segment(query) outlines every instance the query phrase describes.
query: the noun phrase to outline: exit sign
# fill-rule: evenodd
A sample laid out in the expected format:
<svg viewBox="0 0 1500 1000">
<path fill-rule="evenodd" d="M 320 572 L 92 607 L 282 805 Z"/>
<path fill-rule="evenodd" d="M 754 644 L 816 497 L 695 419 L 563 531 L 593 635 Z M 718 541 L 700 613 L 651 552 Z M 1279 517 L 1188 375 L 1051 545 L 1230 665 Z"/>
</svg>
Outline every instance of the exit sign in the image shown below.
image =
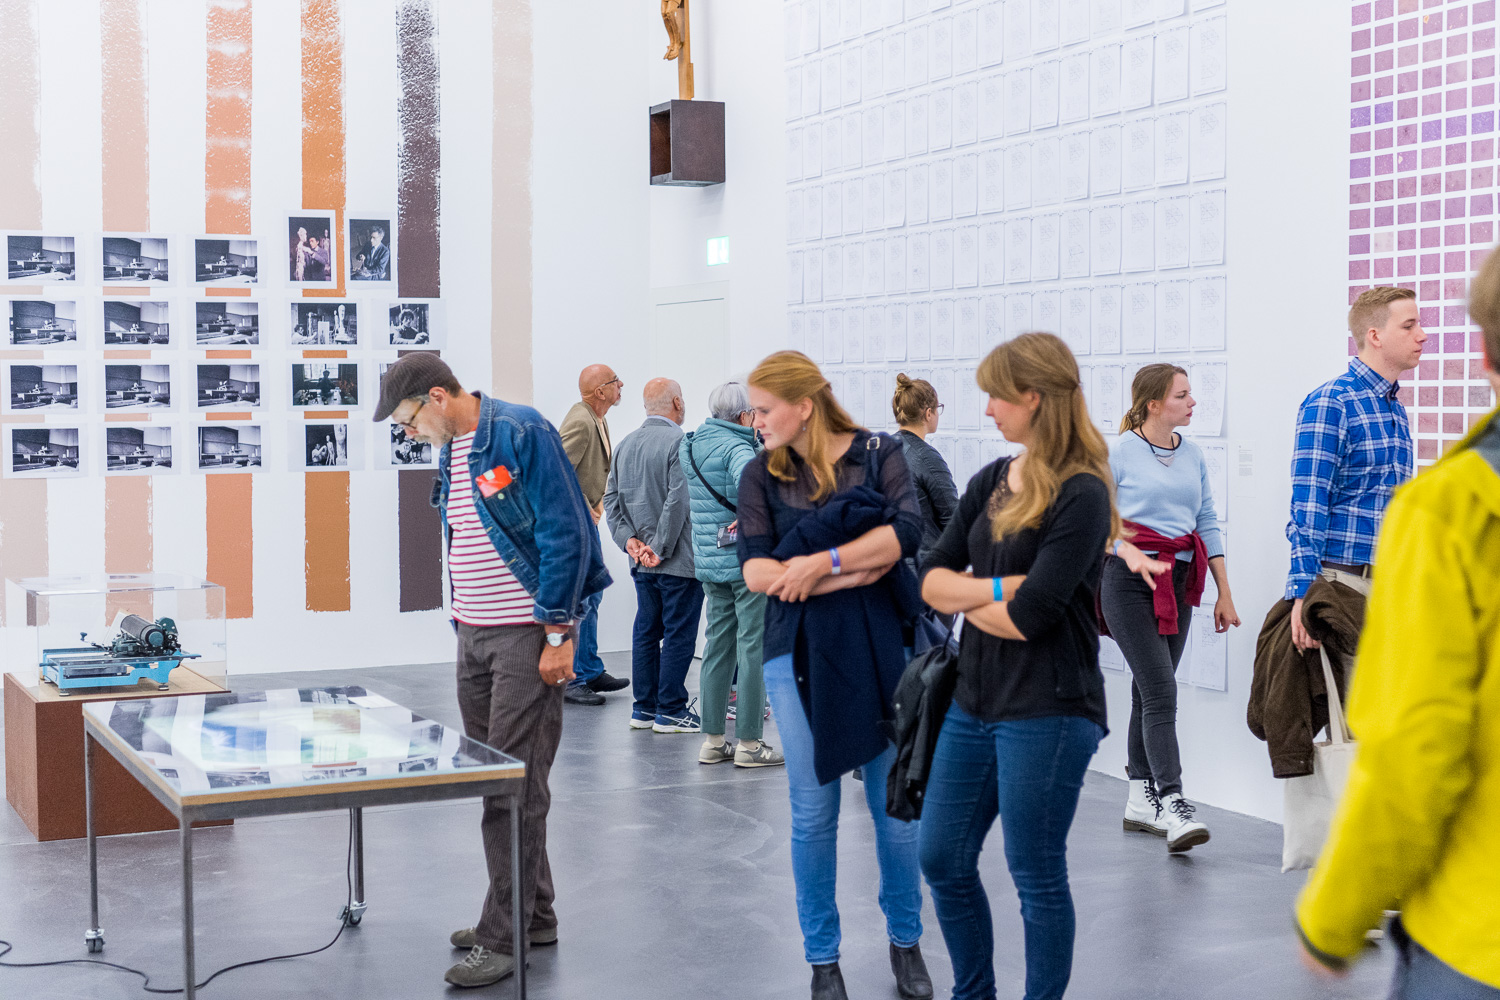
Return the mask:
<svg viewBox="0 0 1500 1000">
<path fill-rule="evenodd" d="M 708 267 L 729 263 L 729 238 L 725 236 L 708 238 L 706 245 L 706 258 Z"/>
</svg>

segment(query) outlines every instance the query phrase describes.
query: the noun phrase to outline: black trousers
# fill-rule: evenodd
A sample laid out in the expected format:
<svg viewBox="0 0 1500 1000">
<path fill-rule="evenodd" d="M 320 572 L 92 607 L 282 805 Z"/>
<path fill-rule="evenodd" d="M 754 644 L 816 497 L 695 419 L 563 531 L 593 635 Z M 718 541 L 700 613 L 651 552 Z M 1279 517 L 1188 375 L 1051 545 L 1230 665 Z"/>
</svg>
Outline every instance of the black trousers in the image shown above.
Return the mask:
<svg viewBox="0 0 1500 1000">
<path fill-rule="evenodd" d="M 1189 635 L 1192 611 L 1185 598 L 1190 563 L 1176 560 L 1171 580 L 1177 604 L 1179 629 L 1176 635 L 1160 635 L 1154 611 L 1154 594 L 1141 577 L 1129 571 L 1123 560 L 1112 556 L 1106 559 L 1100 597 L 1101 609 L 1110 632 L 1122 650 L 1132 674 L 1132 706 L 1127 739 L 1127 776 L 1132 779 L 1152 779 L 1159 794 L 1181 793 L 1181 763 L 1175 727 L 1177 702 L 1176 671 Z M 1158 586 L 1166 586 L 1166 580 L 1158 578 Z"/>
</svg>

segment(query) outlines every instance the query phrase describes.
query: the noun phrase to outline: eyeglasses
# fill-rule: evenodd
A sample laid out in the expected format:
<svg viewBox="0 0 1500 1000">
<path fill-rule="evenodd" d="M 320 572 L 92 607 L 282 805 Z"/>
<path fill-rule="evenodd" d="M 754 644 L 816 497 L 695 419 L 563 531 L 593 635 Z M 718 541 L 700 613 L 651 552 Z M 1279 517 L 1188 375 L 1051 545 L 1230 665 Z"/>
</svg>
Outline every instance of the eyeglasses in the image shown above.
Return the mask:
<svg viewBox="0 0 1500 1000">
<path fill-rule="evenodd" d="M 936 413 L 940 415 L 944 412 L 945 408 L 945 404 L 939 402 L 934 408 Z"/>
<path fill-rule="evenodd" d="M 596 387 L 595 391 L 602 389 L 615 384 L 622 384 L 622 380 L 618 377 L 614 378 L 601 384 Z"/>
<path fill-rule="evenodd" d="M 419 400 L 418 405 L 407 420 L 394 420 L 393 423 L 404 428 L 411 430 L 415 429 L 414 424 L 416 417 L 428 400 L 424 397 Z"/>
</svg>

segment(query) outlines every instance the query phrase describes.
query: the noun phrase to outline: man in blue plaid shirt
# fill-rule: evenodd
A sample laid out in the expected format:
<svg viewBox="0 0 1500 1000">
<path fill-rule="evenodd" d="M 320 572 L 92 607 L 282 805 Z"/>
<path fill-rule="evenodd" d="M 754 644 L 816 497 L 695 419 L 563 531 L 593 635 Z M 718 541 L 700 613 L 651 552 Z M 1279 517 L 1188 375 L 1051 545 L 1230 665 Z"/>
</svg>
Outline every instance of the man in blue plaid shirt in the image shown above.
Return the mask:
<svg viewBox="0 0 1500 1000">
<path fill-rule="evenodd" d="M 1292 549 L 1285 598 L 1293 601 L 1292 630 L 1294 643 L 1301 651 L 1319 647 L 1302 624 L 1302 598 L 1317 575 L 1343 583 L 1367 596 L 1373 558 L 1382 518 L 1396 488 L 1414 474 L 1414 450 L 1409 417 L 1397 397 L 1399 375 L 1417 366 L 1426 337 L 1420 322 L 1415 293 L 1405 288 L 1379 287 L 1362 292 L 1349 311 L 1349 327 L 1359 353 L 1345 373 L 1318 388 L 1306 398 L 1299 409 L 1292 469 L 1291 518 L 1286 530 Z"/>
</svg>

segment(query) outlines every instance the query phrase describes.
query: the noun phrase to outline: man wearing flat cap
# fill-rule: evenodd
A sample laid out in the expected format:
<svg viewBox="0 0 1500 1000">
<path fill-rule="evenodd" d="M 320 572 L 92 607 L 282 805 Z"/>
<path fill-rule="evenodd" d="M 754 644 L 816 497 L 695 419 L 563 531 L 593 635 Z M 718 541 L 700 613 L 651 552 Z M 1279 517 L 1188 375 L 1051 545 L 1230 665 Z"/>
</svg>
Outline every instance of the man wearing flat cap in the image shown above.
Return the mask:
<svg viewBox="0 0 1500 1000">
<path fill-rule="evenodd" d="M 564 687 L 573 677 L 573 638 L 587 601 L 611 583 L 592 517 L 557 431 L 535 409 L 463 390 L 448 365 L 431 352 L 403 356 L 384 376 L 374 420 L 392 420 L 413 440 L 440 446 L 439 479 L 434 485 L 433 503 L 441 512 L 449 567 L 451 611 L 457 636 L 458 701 L 467 735 L 519 759 L 527 765 L 522 810 L 521 884 L 511 885 L 509 810 L 498 800 L 485 799 L 481 829 L 490 882 L 478 925 L 452 933 L 451 944 L 470 953 L 444 977 L 451 985 L 482 987 L 510 975 L 523 957 L 512 955 L 511 892 L 520 892 L 531 946 L 556 943 L 555 895 L 546 850 L 546 818 L 551 799 L 547 779 L 560 741 Z"/>
</svg>

